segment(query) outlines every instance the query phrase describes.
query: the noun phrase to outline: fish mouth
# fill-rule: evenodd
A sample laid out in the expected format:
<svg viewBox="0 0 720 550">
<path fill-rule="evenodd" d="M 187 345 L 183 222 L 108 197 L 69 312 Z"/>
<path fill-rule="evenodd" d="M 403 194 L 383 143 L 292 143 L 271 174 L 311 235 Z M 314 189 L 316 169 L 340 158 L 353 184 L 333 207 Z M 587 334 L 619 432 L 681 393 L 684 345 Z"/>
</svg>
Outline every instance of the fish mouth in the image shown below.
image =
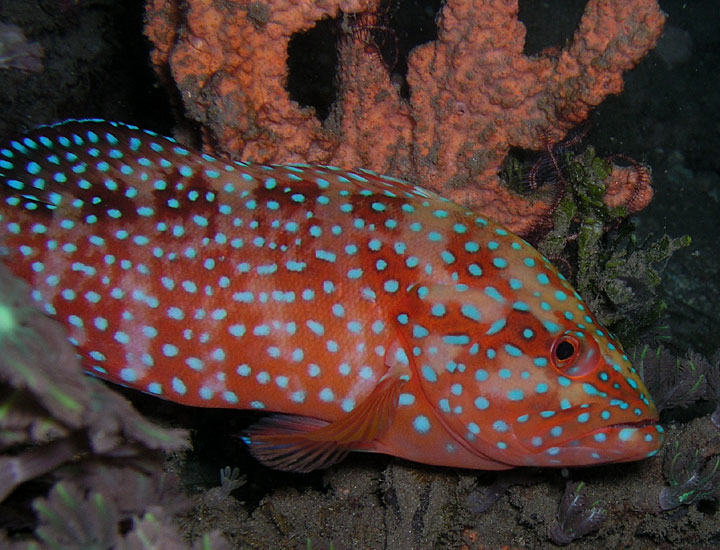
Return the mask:
<svg viewBox="0 0 720 550">
<path fill-rule="evenodd" d="M 664 442 L 664 432 L 660 423 L 659 415 L 653 410 L 647 410 L 640 416 L 635 415 L 633 411 L 612 411 L 613 417 L 594 426 L 587 426 L 573 421 L 579 414 L 588 413 L 596 420 L 600 420 L 600 407 L 577 407 L 564 410 L 562 418 L 550 417 L 538 426 L 518 425 L 520 429 L 515 435 L 527 456 L 522 462 L 516 460 L 515 465 L 575 466 L 592 466 L 601 464 L 634 461 L 650 457 L 658 452 Z M 558 426 L 563 430 L 559 433 L 552 429 Z"/>
<path fill-rule="evenodd" d="M 602 427 L 598 431 L 609 429 L 638 428 L 642 428 L 654 426 L 659 423 L 659 418 L 655 418 L 632 422 L 627 422 L 612 424 Z"/>
<path fill-rule="evenodd" d="M 562 442 L 554 441 L 552 446 L 547 445 L 539 449 L 540 453 L 535 455 L 536 461 L 551 466 L 593 466 L 602 464 L 635 461 L 654 456 L 660 449 L 664 441 L 664 434 L 658 418 L 648 418 L 635 421 L 618 422 L 599 427 L 592 431 L 577 435 Z M 537 459 L 542 454 L 542 460 Z"/>
<path fill-rule="evenodd" d="M 586 443 L 591 447 L 595 447 L 596 452 L 603 452 L 606 462 L 625 462 L 653 456 L 659 451 L 664 441 L 664 433 L 658 418 L 647 418 L 642 420 L 616 423 L 597 429 L 585 438 Z M 599 440 L 595 438 L 600 434 L 606 435 L 607 439 Z M 593 444 L 593 440 L 602 443 L 599 447 Z"/>
<path fill-rule="evenodd" d="M 578 440 L 584 437 L 591 437 L 597 434 L 603 434 L 618 433 L 624 430 L 633 429 L 642 431 L 654 428 L 659 425 L 659 418 L 648 418 L 640 420 L 620 422 L 601 426 L 592 431 L 579 436 L 577 435 L 570 436 L 560 441 L 555 441 L 551 444 L 539 448 L 545 451 L 547 447 L 554 446 L 564 446 L 568 444 L 576 444 Z"/>
<path fill-rule="evenodd" d="M 646 418 L 641 420 L 633 421 L 629 420 L 601 426 L 589 432 L 582 434 L 571 435 L 560 441 L 556 440 L 552 442 L 534 449 L 541 452 L 545 451 L 550 447 L 572 447 L 576 446 L 582 442 L 590 447 L 597 448 L 604 448 L 604 440 L 602 441 L 595 439 L 597 443 L 593 443 L 593 439 L 599 434 L 603 434 L 610 438 L 612 433 L 617 437 L 621 432 L 636 433 L 647 433 L 655 431 L 659 425 L 659 418 Z"/>
</svg>

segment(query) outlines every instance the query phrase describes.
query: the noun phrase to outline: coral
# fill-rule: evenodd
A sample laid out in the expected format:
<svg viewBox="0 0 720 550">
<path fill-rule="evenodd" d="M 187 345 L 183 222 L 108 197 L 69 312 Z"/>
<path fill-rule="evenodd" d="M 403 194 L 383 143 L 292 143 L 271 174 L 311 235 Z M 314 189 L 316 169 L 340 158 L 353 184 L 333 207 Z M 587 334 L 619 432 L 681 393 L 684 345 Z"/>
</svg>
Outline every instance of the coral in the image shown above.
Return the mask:
<svg viewBox="0 0 720 550">
<path fill-rule="evenodd" d="M 659 502 L 662 510 L 670 510 L 683 505 L 688 505 L 697 500 L 708 499 L 720 499 L 720 438 L 717 437 L 703 446 L 698 440 L 686 446 L 676 440 L 670 449 L 666 451 L 664 463 L 664 474 L 670 485 L 662 490 L 659 496 Z"/>
<path fill-rule="evenodd" d="M 192 503 L 180 490 L 180 482 L 177 475 L 162 471 L 160 460 L 145 460 L 116 464 L 97 462 L 88 463 L 64 470 L 59 477 L 88 494 L 93 491 L 103 494 L 116 507 L 121 521 L 143 514 L 148 511 L 162 508 L 165 515 L 176 516 L 188 510 Z"/>
<path fill-rule="evenodd" d="M 28 42 L 20 28 L 15 25 L 0 22 L 0 68 L 15 68 L 28 71 L 39 72 L 43 70 L 42 58 L 43 56 L 43 50 L 40 44 L 33 42 Z"/>
<path fill-rule="evenodd" d="M 208 490 L 203 496 L 203 501 L 209 505 L 217 505 L 228 498 L 233 491 L 246 483 L 247 479 L 247 475 L 240 475 L 240 469 L 227 466 L 220 470 L 220 486 Z"/>
<path fill-rule="evenodd" d="M 720 349 L 709 361 L 701 355 L 688 351 L 684 358 L 677 358 L 661 346 L 654 350 L 646 345 L 633 352 L 634 362 L 653 397 L 659 411 L 676 407 L 688 407 L 703 399 L 714 402 L 717 408 L 711 419 L 714 425 L 718 426 L 717 417 L 720 408 Z M 662 490 L 659 496 L 659 504 L 663 510 L 669 510 L 704 499 L 720 500 L 720 437 L 711 424 L 709 429 L 689 429 L 667 446 L 664 452 L 663 473 L 669 485 Z"/>
<path fill-rule="evenodd" d="M 711 417 L 712 422 L 720 429 L 720 349 L 718 349 L 710 360 L 709 368 L 706 375 L 708 384 L 706 398 L 715 404 L 716 408 Z"/>
<path fill-rule="evenodd" d="M 245 484 L 248 478 L 244 475 L 241 476 L 239 468 L 233 468 L 226 466 L 221 470 L 220 475 L 221 484 L 220 487 L 222 493 L 227 497 L 231 492 Z"/>
<path fill-rule="evenodd" d="M 107 501 L 103 495 L 95 491 L 85 494 L 74 486 L 61 482 L 54 485 L 47 498 L 38 498 L 32 503 L 40 519 L 36 532 L 37 538 L 50 548 L 112 548 L 117 536 L 118 511 L 112 503 Z"/>
<path fill-rule="evenodd" d="M 477 488 L 468 493 L 466 500 L 466 504 L 469 510 L 474 514 L 480 514 L 484 513 L 500 499 L 504 496 L 509 488 L 515 485 L 522 484 L 537 483 L 534 474 L 523 470 L 513 470 L 504 472 L 496 477 L 493 482 L 482 490 Z"/>
<path fill-rule="evenodd" d="M 150 455 L 159 450 L 177 450 L 187 446 L 186 431 L 161 428 L 143 417 L 123 398 L 96 379 L 86 376 L 62 326 L 44 315 L 35 308 L 26 284 L 11 275 L 7 268 L 0 263 L 0 412 L 0 501 L 6 498 L 19 484 L 49 472 L 66 463 L 93 459 L 122 457 L 126 460 Z"/>
<path fill-rule="evenodd" d="M 200 123 L 207 149 L 239 159 L 273 163 L 310 162 L 333 164 L 348 168 L 359 166 L 413 181 L 483 212 L 522 235 L 545 223 L 554 203 L 541 192 L 525 195 L 510 191 L 497 176 L 511 146 L 538 150 L 558 141 L 608 95 L 622 91 L 622 73 L 635 65 L 655 44 L 665 19 L 655 0 L 589 0 L 576 32 L 566 46 L 534 56 L 523 55 L 525 29 L 518 19 L 518 0 L 447 0 L 438 18 L 438 39 L 414 48 L 408 59 L 409 100 L 401 96 L 381 58 L 364 33 L 352 29 L 376 25 L 378 0 L 328 0 L 324 2 L 286 2 L 188 0 L 148 0 L 146 32 L 155 47 L 152 59 L 159 75 L 177 85 L 188 118 Z M 338 17 L 340 12 L 365 14 L 344 20 L 345 37 L 339 42 L 339 96 L 324 124 L 313 111 L 292 101 L 285 87 L 289 40 L 325 17 Z M 607 177 L 607 203 L 636 211 L 644 207 L 652 196 L 649 177 L 638 177 L 638 171 L 618 168 Z"/>
<path fill-rule="evenodd" d="M 480 514 L 485 512 L 503 496 L 509 487 L 516 483 L 515 479 L 509 475 L 500 475 L 485 491 L 475 490 L 469 493 L 467 497 L 467 504 L 469 509 L 476 514 Z"/>
<path fill-rule="evenodd" d="M 550 531 L 550 537 L 556 544 L 566 545 L 578 538 L 582 537 L 591 532 L 597 530 L 607 517 L 607 509 L 598 501 L 594 501 L 588 509 L 583 492 L 585 484 L 581 482 L 568 482 L 559 507 L 557 517 L 558 522 Z"/>
<path fill-rule="evenodd" d="M 128 485 L 120 483 L 113 487 L 102 484 L 85 488 L 71 481 L 62 481 L 55 484 L 45 498 L 37 498 L 32 503 L 38 517 L 38 524 L 34 532 L 37 543 L 31 544 L 17 543 L 9 548 L 34 548 L 52 550 L 72 548 L 131 550 L 149 550 L 155 548 L 170 548 L 180 550 L 191 550 L 174 521 L 174 517 L 189 506 L 189 501 L 185 501 L 179 508 L 175 496 L 168 503 L 164 497 L 178 494 L 179 487 L 175 478 L 168 479 L 158 475 L 150 477 L 138 472 L 131 473 L 126 469 L 111 468 L 104 472 L 96 472 L 102 477 L 119 482 L 126 481 Z M 215 531 L 198 538 L 192 548 L 199 550 L 229 550 L 230 546 L 225 538 Z M 142 501 L 138 495 L 148 497 L 148 501 Z M 130 507 L 128 497 L 134 501 Z"/>
<path fill-rule="evenodd" d="M 659 412 L 677 407 L 686 408 L 703 399 L 714 399 L 712 389 L 708 383 L 710 379 L 717 380 L 720 367 L 720 360 L 713 366 L 707 359 L 691 351 L 687 352 L 684 358 L 677 357 L 667 349 L 660 345 L 653 348 L 646 344 L 633 349 L 630 353 L 630 357 L 653 398 Z"/>
</svg>

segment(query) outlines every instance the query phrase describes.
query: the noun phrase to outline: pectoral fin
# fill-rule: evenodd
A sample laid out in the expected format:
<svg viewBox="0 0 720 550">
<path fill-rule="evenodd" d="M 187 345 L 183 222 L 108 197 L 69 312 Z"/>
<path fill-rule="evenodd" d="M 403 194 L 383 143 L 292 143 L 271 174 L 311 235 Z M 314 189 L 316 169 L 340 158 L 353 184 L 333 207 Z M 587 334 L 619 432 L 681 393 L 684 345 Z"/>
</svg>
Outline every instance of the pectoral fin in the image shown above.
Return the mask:
<svg viewBox="0 0 720 550">
<path fill-rule="evenodd" d="M 267 466 L 284 471 L 305 472 L 328 467 L 340 461 L 351 451 L 366 449 L 376 437 L 384 432 L 391 423 L 397 403 L 400 388 L 406 381 L 392 367 L 386 376 L 381 379 L 371 394 L 351 412 L 334 422 L 327 422 L 308 417 L 278 414 L 264 418 L 243 433 L 243 439 L 256 459 Z"/>
</svg>

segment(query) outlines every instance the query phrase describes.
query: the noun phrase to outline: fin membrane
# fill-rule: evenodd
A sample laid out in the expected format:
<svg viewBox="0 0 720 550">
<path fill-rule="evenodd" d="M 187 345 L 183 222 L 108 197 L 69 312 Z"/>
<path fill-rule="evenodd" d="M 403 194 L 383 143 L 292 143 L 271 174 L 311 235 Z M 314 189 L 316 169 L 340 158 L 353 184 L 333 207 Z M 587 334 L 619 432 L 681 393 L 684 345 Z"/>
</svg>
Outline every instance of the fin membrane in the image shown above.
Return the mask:
<svg viewBox="0 0 720 550">
<path fill-rule="evenodd" d="M 328 422 L 308 417 L 279 414 L 268 416 L 252 426 L 241 435 L 256 459 L 265 465 L 279 470 L 305 473 L 318 469 L 326 468 L 340 461 L 351 451 L 368 448 L 374 439 L 390 425 L 396 407 L 400 388 L 406 382 L 398 377 L 388 376 L 381 380 L 368 398 L 351 412 L 334 422 Z"/>
</svg>

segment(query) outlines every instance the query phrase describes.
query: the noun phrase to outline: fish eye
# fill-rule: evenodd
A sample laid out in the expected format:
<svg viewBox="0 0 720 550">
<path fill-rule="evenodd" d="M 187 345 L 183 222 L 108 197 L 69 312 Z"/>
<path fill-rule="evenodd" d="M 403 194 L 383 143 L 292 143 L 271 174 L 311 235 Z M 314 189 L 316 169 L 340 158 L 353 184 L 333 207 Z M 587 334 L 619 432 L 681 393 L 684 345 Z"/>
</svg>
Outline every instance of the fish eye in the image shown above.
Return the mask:
<svg viewBox="0 0 720 550">
<path fill-rule="evenodd" d="M 574 346 L 571 342 L 565 341 L 561 341 L 558 345 L 555 351 L 556 356 L 558 360 L 563 361 L 568 359 L 573 355 L 575 350 Z"/>
<path fill-rule="evenodd" d="M 569 334 L 564 334 L 557 339 L 553 346 L 552 353 L 552 358 L 554 363 L 557 368 L 562 369 L 572 365 L 578 357 L 580 352 L 581 346 L 580 342 L 577 337 Z"/>
</svg>

